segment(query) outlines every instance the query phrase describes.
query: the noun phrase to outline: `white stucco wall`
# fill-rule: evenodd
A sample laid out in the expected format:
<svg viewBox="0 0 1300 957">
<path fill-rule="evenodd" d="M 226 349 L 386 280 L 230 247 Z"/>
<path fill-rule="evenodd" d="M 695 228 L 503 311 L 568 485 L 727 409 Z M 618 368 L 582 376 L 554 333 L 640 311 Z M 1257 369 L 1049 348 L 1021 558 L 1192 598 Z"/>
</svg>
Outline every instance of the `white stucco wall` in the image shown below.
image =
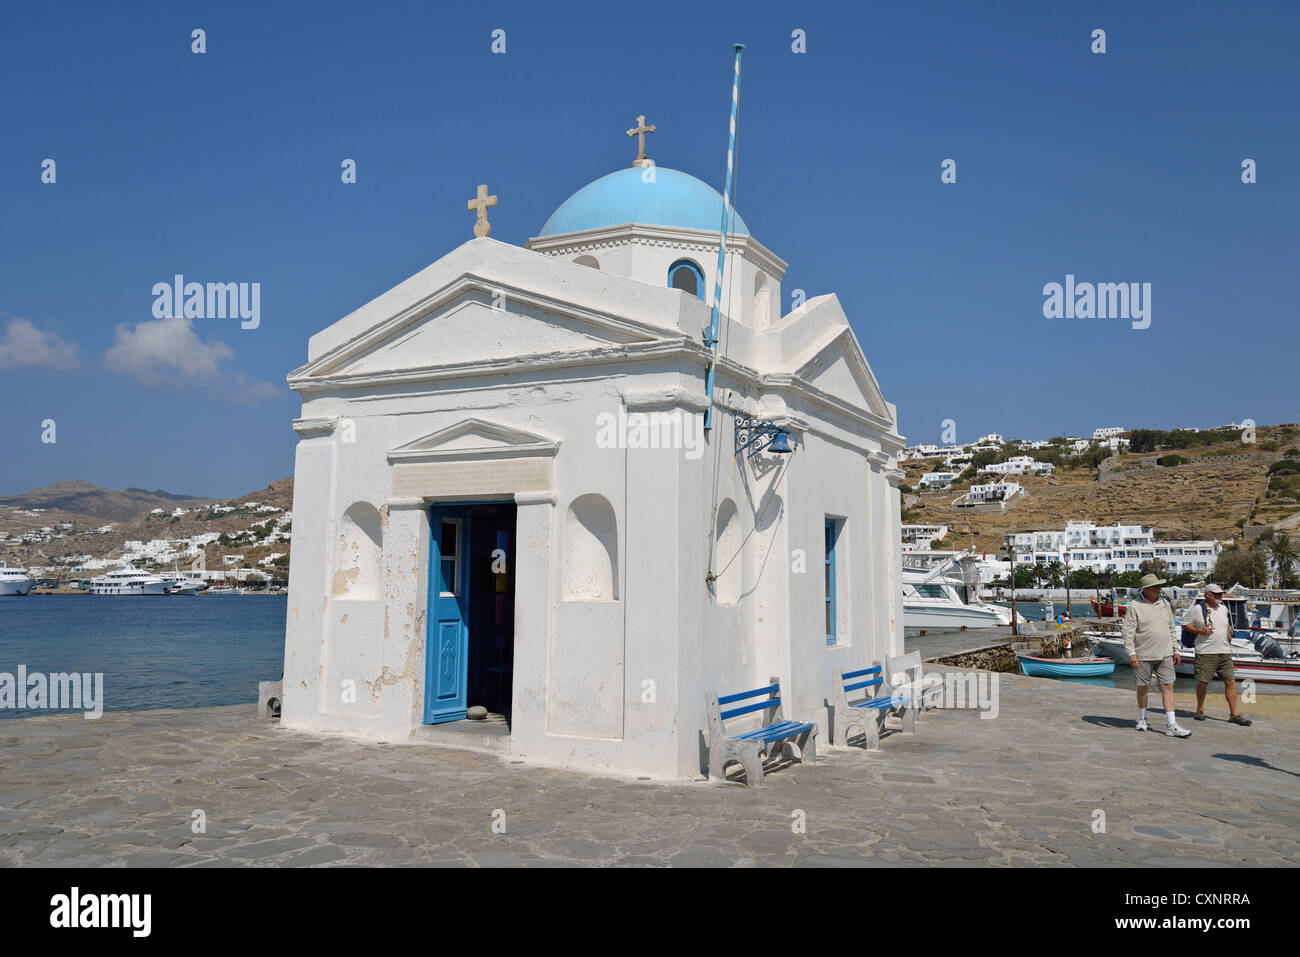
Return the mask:
<svg viewBox="0 0 1300 957">
<path fill-rule="evenodd" d="M 286 642 L 283 724 L 406 741 L 423 721 L 431 503 L 463 499 L 517 502 L 513 706 L 509 751 L 527 760 L 669 778 L 699 771 L 706 691 L 745 691 L 779 674 L 787 693 L 786 715 L 825 724 L 831 669 L 862 667 L 901 649 L 897 493 L 886 474 L 902 442 L 833 297 L 816 300 L 798 314 L 779 316 L 779 282 L 769 277 L 767 320 L 756 329 L 733 323 L 729 359 L 719 367 L 715 426 L 698 458 L 681 449 L 600 448 L 598 415 L 660 412 L 700 418 L 706 357 L 697 339 L 708 308 L 673 290 L 476 239 L 311 339 L 308 364 L 290 377 L 304 399 L 296 464 L 294 542 Z M 575 588 L 564 579 L 569 506 L 583 495 L 608 501 L 617 530 L 616 598 L 593 578 Z M 735 410 L 776 416 L 803 439 L 794 455 L 738 459 L 733 452 Z M 725 603 L 706 585 L 716 470 L 718 500 L 735 502 L 739 549 Z M 356 547 L 346 533 L 348 508 L 374 507 L 382 519 L 382 588 L 353 593 Z M 839 642 L 828 649 L 824 635 L 823 522 L 828 514 L 845 520 Z M 436 438 L 467 422 L 488 423 L 492 435 Z M 502 309 L 491 309 L 492 290 L 509 287 Z M 804 550 L 805 571 L 791 569 L 793 550 Z M 475 443 L 497 443 L 480 456 Z"/>
</svg>

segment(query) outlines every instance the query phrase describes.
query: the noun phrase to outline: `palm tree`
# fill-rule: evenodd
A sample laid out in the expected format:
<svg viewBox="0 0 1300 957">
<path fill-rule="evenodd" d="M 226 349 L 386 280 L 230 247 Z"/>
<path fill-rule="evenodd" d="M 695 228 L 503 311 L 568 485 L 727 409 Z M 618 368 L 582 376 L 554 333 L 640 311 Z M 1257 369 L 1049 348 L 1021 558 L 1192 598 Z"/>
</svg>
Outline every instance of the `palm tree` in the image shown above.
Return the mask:
<svg viewBox="0 0 1300 957">
<path fill-rule="evenodd" d="M 1032 568 L 1032 574 L 1036 586 L 1041 587 L 1043 578 L 1047 575 L 1048 566 L 1044 561 L 1040 560 L 1035 562 Z"/>
<path fill-rule="evenodd" d="M 1295 579 L 1295 565 L 1300 559 L 1300 550 L 1288 534 L 1276 534 L 1266 540 L 1265 544 L 1270 558 L 1274 564 L 1279 588 L 1290 588 Z"/>
<path fill-rule="evenodd" d="M 1062 582 L 1064 571 L 1064 566 L 1060 560 L 1053 560 L 1046 566 L 1046 572 L 1050 585 L 1054 587 L 1059 587 Z"/>
</svg>

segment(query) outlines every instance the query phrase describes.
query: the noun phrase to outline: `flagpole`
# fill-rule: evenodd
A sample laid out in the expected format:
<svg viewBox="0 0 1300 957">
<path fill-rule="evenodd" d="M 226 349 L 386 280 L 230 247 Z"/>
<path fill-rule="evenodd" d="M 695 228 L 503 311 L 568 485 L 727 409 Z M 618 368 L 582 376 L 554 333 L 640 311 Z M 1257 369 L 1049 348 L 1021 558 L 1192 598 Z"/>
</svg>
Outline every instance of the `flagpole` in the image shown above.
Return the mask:
<svg viewBox="0 0 1300 957">
<path fill-rule="evenodd" d="M 731 189 L 733 176 L 736 130 L 738 118 L 738 103 L 741 57 L 744 45 L 736 42 L 733 46 L 735 54 L 729 135 L 719 252 L 709 331 L 706 343 L 712 353 L 707 372 L 706 390 L 708 398 L 703 427 L 707 432 L 712 426 L 712 418 L 717 346 L 719 334 L 719 309 L 723 275 L 725 267 L 726 239 L 729 222 Z"/>
</svg>

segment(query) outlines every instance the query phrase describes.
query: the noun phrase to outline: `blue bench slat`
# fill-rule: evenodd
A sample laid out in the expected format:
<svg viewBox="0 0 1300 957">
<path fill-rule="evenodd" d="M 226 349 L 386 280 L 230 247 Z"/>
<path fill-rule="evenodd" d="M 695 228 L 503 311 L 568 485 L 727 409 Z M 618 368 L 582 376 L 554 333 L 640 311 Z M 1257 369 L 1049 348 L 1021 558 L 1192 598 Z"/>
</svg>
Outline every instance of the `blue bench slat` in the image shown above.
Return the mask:
<svg viewBox="0 0 1300 957">
<path fill-rule="evenodd" d="M 811 723 L 798 723 L 796 722 L 781 726 L 775 726 L 768 734 L 764 736 L 764 740 L 770 741 L 792 736 L 810 730 L 815 726 Z"/>
<path fill-rule="evenodd" d="M 847 684 L 843 687 L 846 693 L 868 687 L 878 686 L 883 684 L 883 678 L 877 678 L 851 684 Z"/>
<path fill-rule="evenodd" d="M 766 710 L 777 706 L 781 703 L 779 698 L 774 698 L 726 711 L 720 713 L 723 720 L 749 713 L 761 710 Z"/>
<path fill-rule="evenodd" d="M 770 726 L 736 736 L 733 740 L 756 740 L 771 741 L 793 736 L 808 730 L 814 727 L 811 723 L 786 722 Z"/>
<path fill-rule="evenodd" d="M 842 679 L 851 679 L 863 676 L 869 674 L 879 674 L 882 670 L 881 665 L 851 672 L 846 672 L 841 675 Z"/>
<path fill-rule="evenodd" d="M 907 703 L 908 700 L 906 696 L 897 696 L 893 697 L 878 697 L 853 706 L 861 708 L 873 708 L 880 709 L 897 707 Z"/>
<path fill-rule="evenodd" d="M 733 739 L 743 739 L 753 737 L 760 737 L 775 731 L 779 731 L 799 727 L 801 723 L 789 720 L 766 726 L 737 735 L 733 736 Z"/>
<path fill-rule="evenodd" d="M 778 685 L 773 684 L 765 687 L 720 697 L 718 701 L 720 705 L 742 700 L 753 697 L 760 694 L 770 694 L 778 692 Z"/>
</svg>

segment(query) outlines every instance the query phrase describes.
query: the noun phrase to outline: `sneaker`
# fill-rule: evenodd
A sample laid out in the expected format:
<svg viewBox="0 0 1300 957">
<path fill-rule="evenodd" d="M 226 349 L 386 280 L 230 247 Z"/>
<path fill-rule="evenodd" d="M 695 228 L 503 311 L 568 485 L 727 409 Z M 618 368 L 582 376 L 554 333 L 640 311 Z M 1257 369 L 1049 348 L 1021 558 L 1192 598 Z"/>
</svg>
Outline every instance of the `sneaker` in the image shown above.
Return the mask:
<svg viewBox="0 0 1300 957">
<path fill-rule="evenodd" d="M 1194 720 L 1201 721 L 1206 720 L 1206 714 L 1202 711 L 1197 711 L 1194 715 Z"/>
<path fill-rule="evenodd" d="M 1190 737 L 1192 732 L 1175 724 L 1169 724 L 1165 730 L 1165 735 L 1181 738 Z"/>
<path fill-rule="evenodd" d="M 1231 716 L 1228 720 L 1231 723 L 1243 726 L 1249 726 L 1253 723 L 1248 719 L 1244 718 L 1244 716 L 1239 714 Z"/>
<path fill-rule="evenodd" d="M 1144 719 L 1136 724 L 1136 730 L 1145 732 L 1149 730 L 1148 724 Z"/>
</svg>

